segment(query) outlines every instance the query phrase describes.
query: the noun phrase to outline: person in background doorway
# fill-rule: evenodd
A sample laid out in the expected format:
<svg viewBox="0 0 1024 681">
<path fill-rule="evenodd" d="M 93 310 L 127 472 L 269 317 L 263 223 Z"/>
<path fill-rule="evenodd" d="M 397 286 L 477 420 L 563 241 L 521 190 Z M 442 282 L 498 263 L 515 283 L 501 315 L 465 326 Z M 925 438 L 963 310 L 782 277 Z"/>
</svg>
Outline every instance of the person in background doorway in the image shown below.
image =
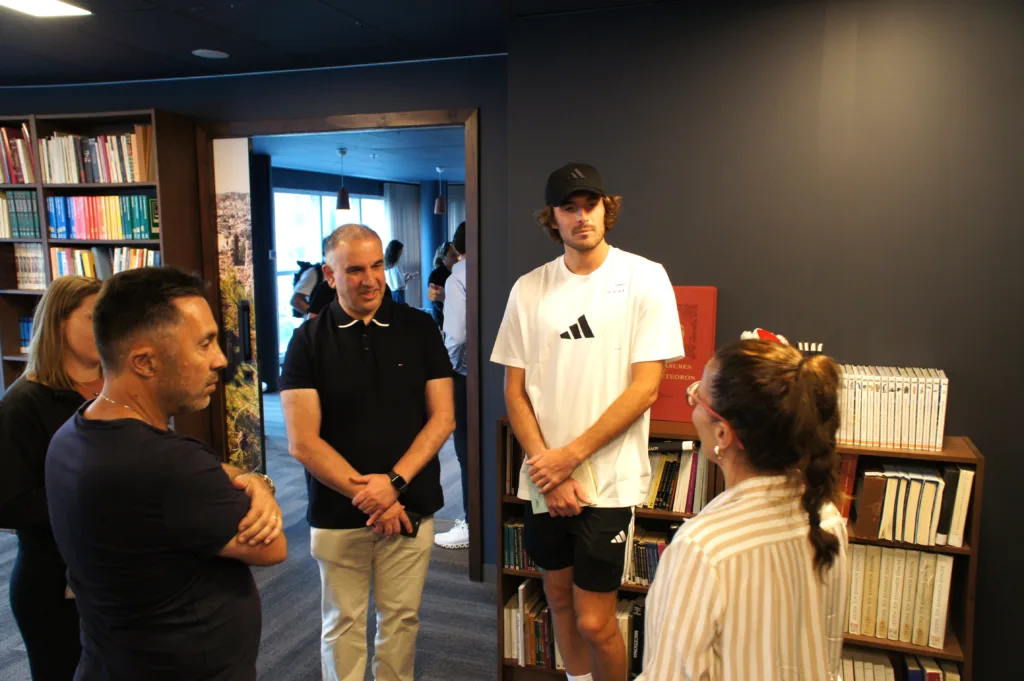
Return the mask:
<svg viewBox="0 0 1024 681">
<path fill-rule="evenodd" d="M 315 289 L 322 288 L 324 279 L 321 257 L 321 262 L 313 263 L 298 261 L 299 270 L 295 277 L 292 297 L 290 301 L 294 317 L 305 318 L 310 311 L 317 312 L 311 309 L 312 297 Z"/>
<path fill-rule="evenodd" d="M 439 547 L 452 549 L 465 548 L 469 546 L 468 509 L 469 484 L 468 465 L 467 382 L 466 350 L 467 346 L 466 312 L 467 308 L 466 286 L 465 235 L 465 222 L 461 222 L 453 235 L 452 248 L 458 259 L 445 283 L 446 312 L 443 329 L 445 343 L 454 372 L 454 398 L 456 426 L 454 436 L 454 446 L 461 473 L 463 515 L 450 530 L 437 536 L 435 542 Z"/>
<path fill-rule="evenodd" d="M 72 681 L 81 653 L 78 609 L 67 588 L 66 567 L 53 536 L 47 505 L 44 477 L 46 451 L 54 435 L 87 399 L 93 398 L 103 387 L 103 376 L 92 328 L 92 316 L 100 281 L 75 275 L 55 278 L 36 307 L 26 372 L 2 395 L 0 409 L 0 527 L 18 531 L 18 549 L 12 569 L 9 596 L 14 619 L 24 639 L 32 681 Z"/>
<path fill-rule="evenodd" d="M 226 360 L 217 342 L 218 329 L 200 279 L 169 267 L 126 270 L 105 281 L 92 313 L 95 341 L 105 381 L 98 397 L 84 404 L 52 437 L 45 462 L 46 495 L 54 537 L 68 568 L 68 579 L 81 616 L 82 650 L 75 681 L 145 680 L 150 681 L 253 681 L 261 630 L 261 602 L 249 566 L 282 563 L 288 551 L 270 479 L 221 464 L 218 455 L 205 444 L 170 430 L 171 416 L 207 408 Z"/>
<path fill-rule="evenodd" d="M 435 253 L 434 266 L 428 281 L 428 299 L 432 304 L 431 312 L 439 328 L 443 329 L 445 290 L 445 284 L 451 273 L 452 268 L 459 258 L 459 254 L 454 248 L 451 241 L 446 241 L 439 246 Z"/>
<path fill-rule="evenodd" d="M 429 314 L 385 298 L 384 253 L 379 235 L 364 225 L 350 224 L 338 228 L 328 239 L 325 273 L 338 295 L 322 314 L 299 327 L 288 347 L 281 379 L 281 396 L 290 454 L 305 467 L 309 498 L 307 513 L 311 536 L 311 552 L 319 565 L 322 589 L 321 677 L 326 681 L 362 681 L 366 670 L 367 646 L 366 625 L 371 583 L 377 612 L 377 634 L 372 666 L 376 681 L 413 681 L 420 606 L 433 542 L 433 514 L 444 506 L 437 453 L 454 428 L 451 369 L 440 334 Z"/>
<path fill-rule="evenodd" d="M 633 509 L 645 500 L 651 477 L 648 449 L 650 408 L 656 401 L 665 363 L 685 354 L 673 287 L 662 265 L 610 246 L 604 237 L 616 224 L 622 199 L 607 194 L 595 167 L 577 162 L 551 172 L 545 191 L 545 207 L 535 214 L 548 237 L 562 246 L 563 255 L 521 277 L 512 288 L 490 361 L 506 366 L 505 399 L 512 428 L 527 457 L 520 472 L 519 497 L 547 505 L 543 512 L 525 506 L 525 549 L 542 570 L 544 589 L 553 617 L 556 640 L 565 662 L 569 681 L 623 681 L 626 677 L 626 651 L 616 618 L 616 605 L 632 529 Z"/>
<path fill-rule="evenodd" d="M 384 258 L 386 282 L 392 293 L 393 300 L 398 303 L 406 303 L 406 287 L 409 281 L 416 276 L 417 272 L 405 272 L 402 268 L 400 263 L 404 248 L 404 244 L 397 240 L 391 240 L 384 251 Z"/>
<path fill-rule="evenodd" d="M 646 604 L 643 679 L 647 681 L 746 681 L 752 679 L 838 679 L 840 673 L 849 579 L 847 526 L 833 502 L 837 493 L 839 458 L 836 452 L 838 367 L 825 355 L 805 356 L 790 346 L 767 340 L 740 340 L 719 350 L 687 393 L 703 452 L 724 473 L 726 489 L 680 528 L 662 556 Z"/>
</svg>

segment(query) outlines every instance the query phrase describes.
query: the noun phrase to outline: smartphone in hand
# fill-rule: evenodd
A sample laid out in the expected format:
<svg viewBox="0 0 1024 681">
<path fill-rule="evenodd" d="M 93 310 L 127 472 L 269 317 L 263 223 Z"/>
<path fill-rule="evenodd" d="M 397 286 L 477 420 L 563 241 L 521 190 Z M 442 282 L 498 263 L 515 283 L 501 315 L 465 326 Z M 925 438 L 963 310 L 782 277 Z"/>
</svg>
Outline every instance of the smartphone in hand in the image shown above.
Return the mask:
<svg viewBox="0 0 1024 681">
<path fill-rule="evenodd" d="M 400 523 L 401 527 L 401 536 L 413 538 L 417 536 L 422 519 L 421 515 L 412 511 L 406 510 L 405 512 L 409 519 L 413 529 L 411 533 L 408 532 L 404 524 Z"/>
</svg>

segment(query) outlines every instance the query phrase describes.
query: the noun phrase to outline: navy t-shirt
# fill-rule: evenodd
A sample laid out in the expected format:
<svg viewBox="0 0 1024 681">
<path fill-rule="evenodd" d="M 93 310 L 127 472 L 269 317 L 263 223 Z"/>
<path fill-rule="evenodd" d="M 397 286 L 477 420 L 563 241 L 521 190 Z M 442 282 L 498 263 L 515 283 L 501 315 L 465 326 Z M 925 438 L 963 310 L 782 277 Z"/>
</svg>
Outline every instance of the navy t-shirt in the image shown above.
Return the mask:
<svg viewBox="0 0 1024 681">
<path fill-rule="evenodd" d="M 199 441 L 157 429 L 136 419 L 93 420 L 82 417 L 86 404 L 52 438 L 46 460 L 45 480 L 51 523 L 58 546 L 68 566 L 69 583 L 76 597 L 82 625 L 83 653 L 74 681 L 249 681 L 256 678 L 255 666 L 261 634 L 261 606 L 258 592 L 248 565 L 216 555 L 234 536 L 249 507 L 248 497 L 231 483 L 212 450 Z"/>
</svg>

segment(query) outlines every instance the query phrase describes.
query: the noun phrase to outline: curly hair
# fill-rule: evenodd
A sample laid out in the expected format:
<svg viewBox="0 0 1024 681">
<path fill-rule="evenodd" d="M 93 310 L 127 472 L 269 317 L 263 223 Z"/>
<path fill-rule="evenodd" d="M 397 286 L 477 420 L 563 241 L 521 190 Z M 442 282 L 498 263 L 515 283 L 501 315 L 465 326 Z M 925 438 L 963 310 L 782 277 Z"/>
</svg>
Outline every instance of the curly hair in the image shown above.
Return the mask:
<svg viewBox="0 0 1024 681">
<path fill-rule="evenodd" d="M 554 206 L 547 206 L 536 211 L 534 215 L 537 222 L 552 241 L 556 243 L 563 243 L 554 217 Z M 602 198 L 605 210 L 605 231 L 609 232 L 613 229 L 617 222 L 621 206 L 622 196 L 604 196 Z"/>
</svg>

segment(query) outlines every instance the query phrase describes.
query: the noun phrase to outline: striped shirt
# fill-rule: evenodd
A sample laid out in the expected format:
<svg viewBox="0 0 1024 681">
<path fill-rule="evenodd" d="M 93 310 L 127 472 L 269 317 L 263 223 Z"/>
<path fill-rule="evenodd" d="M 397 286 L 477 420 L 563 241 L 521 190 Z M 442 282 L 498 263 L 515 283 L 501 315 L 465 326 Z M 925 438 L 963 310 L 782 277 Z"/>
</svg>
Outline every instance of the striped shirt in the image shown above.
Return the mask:
<svg viewBox="0 0 1024 681">
<path fill-rule="evenodd" d="M 839 678 L 849 578 L 846 525 L 833 504 L 822 507 L 820 527 L 840 538 L 840 552 L 822 580 L 813 564 L 814 551 L 808 537 L 808 517 L 801 505 L 798 491 L 784 475 L 751 478 L 717 496 L 698 516 L 684 524 L 664 552 L 646 602 L 643 681 L 834 681 Z"/>
</svg>

